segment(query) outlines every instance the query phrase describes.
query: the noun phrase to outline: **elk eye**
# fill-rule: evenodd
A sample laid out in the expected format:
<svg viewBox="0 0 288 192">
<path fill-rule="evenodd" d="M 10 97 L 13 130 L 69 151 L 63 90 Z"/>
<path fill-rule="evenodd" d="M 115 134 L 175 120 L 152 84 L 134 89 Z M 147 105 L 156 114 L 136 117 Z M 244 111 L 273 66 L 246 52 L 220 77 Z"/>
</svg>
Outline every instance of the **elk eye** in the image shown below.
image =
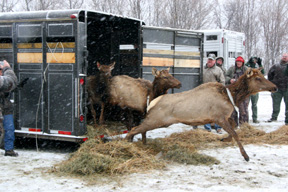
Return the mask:
<svg viewBox="0 0 288 192">
<path fill-rule="evenodd" d="M 256 80 L 261 81 L 261 78 L 260 77 L 256 77 Z"/>
</svg>

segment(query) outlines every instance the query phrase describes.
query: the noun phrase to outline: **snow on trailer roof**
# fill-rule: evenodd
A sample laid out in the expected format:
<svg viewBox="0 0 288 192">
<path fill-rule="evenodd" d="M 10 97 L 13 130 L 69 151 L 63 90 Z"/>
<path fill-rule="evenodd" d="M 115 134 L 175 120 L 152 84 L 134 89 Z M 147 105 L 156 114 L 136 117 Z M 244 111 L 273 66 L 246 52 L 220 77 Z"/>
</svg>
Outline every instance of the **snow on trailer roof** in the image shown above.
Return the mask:
<svg viewBox="0 0 288 192">
<path fill-rule="evenodd" d="M 223 33 L 221 32 L 225 33 L 226 32 L 236 34 L 243 34 L 244 36 L 244 33 L 242 32 L 235 31 L 224 29 L 207 29 L 203 30 L 195 30 L 201 32 L 208 34 L 206 33 Z"/>
<path fill-rule="evenodd" d="M 152 29 L 166 30 L 171 31 L 176 31 L 182 33 L 180 32 L 187 33 L 201 35 L 203 34 L 203 32 L 199 30 L 191 30 L 183 29 L 175 28 L 165 27 L 149 26 L 143 26 L 143 28 Z"/>
<path fill-rule="evenodd" d="M 133 20 L 138 21 L 144 23 L 142 20 L 134 18 L 127 17 L 119 15 L 108 13 L 97 11 L 81 9 L 73 9 L 69 10 L 54 10 L 36 11 L 16 12 L 8 12 L 0 13 L 0 20 L 1 22 L 5 21 L 9 21 L 10 22 L 14 20 L 49 20 L 66 19 L 70 18 L 71 15 L 77 14 L 77 15 L 82 12 L 90 13 L 101 14 L 109 16 L 113 16 L 121 18 Z"/>
</svg>

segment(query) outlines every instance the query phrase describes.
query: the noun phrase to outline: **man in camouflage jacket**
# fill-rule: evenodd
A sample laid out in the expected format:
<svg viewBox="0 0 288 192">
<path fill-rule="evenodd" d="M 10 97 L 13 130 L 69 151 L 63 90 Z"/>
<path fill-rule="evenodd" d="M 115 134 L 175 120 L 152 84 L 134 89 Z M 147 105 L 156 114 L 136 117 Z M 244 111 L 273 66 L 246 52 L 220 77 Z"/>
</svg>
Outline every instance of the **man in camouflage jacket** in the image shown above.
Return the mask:
<svg viewBox="0 0 288 192">
<path fill-rule="evenodd" d="M 244 65 L 244 61 L 245 62 L 243 57 L 240 56 L 236 58 L 235 62 L 235 66 L 231 66 L 226 73 L 226 84 L 232 84 L 236 82 L 239 78 L 242 74 L 243 75 L 248 68 L 248 67 Z M 244 102 L 239 103 L 239 123 L 242 124 L 246 122 L 248 122 L 249 118 L 248 109 L 249 102 L 249 98 L 248 98 L 243 101 Z M 235 109 L 231 116 L 237 124 L 238 126 L 238 115 Z"/>
</svg>

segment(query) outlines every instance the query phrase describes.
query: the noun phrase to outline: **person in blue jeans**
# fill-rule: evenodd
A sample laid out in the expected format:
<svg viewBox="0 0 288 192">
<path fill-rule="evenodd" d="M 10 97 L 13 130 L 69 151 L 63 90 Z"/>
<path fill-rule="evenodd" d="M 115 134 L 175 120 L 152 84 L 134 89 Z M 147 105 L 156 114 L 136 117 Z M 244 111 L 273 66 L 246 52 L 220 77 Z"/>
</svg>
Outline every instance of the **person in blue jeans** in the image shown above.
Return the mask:
<svg viewBox="0 0 288 192">
<path fill-rule="evenodd" d="M 209 54 L 208 56 L 206 65 L 204 66 L 203 73 L 203 83 L 213 82 L 217 82 L 222 84 L 225 85 L 225 77 L 224 73 L 222 69 L 216 65 L 216 56 L 213 54 Z M 217 133 L 221 134 L 222 132 L 220 125 L 214 124 L 215 130 L 216 128 Z M 211 124 L 206 124 L 205 123 L 204 128 L 210 132 L 211 132 Z"/>
<path fill-rule="evenodd" d="M 15 157 L 19 155 L 14 150 L 14 142 L 15 138 L 14 131 L 15 131 L 13 115 L 13 106 L 10 100 L 9 93 L 17 87 L 17 78 L 14 72 L 7 61 L 5 60 L 4 59 L 3 64 L 0 64 L 0 103 L 1 115 L 0 119 L 1 119 L 0 123 L 3 123 L 4 133 L 4 146 L 5 152 L 4 156 L 13 156 Z"/>
</svg>

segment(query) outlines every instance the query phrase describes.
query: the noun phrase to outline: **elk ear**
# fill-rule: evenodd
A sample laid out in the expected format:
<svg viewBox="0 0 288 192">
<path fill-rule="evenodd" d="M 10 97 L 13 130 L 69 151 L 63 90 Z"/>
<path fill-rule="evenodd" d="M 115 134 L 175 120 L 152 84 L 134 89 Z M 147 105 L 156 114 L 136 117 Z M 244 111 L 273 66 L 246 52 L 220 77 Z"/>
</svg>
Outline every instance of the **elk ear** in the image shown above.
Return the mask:
<svg viewBox="0 0 288 192">
<path fill-rule="evenodd" d="M 152 75 L 155 76 L 159 76 L 160 74 L 160 73 L 156 68 L 152 67 Z"/>
<path fill-rule="evenodd" d="M 100 70 L 101 65 L 98 61 L 97 64 L 97 68 Z"/>
<path fill-rule="evenodd" d="M 115 61 L 111 64 L 109 65 L 111 66 L 109 66 L 111 70 L 113 70 L 116 63 Z"/>
<path fill-rule="evenodd" d="M 246 72 L 247 75 L 247 78 L 250 78 L 253 74 L 253 69 L 249 67 L 247 70 L 247 74 Z"/>
<path fill-rule="evenodd" d="M 169 72 L 170 68 L 169 66 L 166 70 Z"/>
<path fill-rule="evenodd" d="M 263 67 L 259 67 L 258 70 L 261 72 L 262 69 L 265 69 Z"/>
</svg>

